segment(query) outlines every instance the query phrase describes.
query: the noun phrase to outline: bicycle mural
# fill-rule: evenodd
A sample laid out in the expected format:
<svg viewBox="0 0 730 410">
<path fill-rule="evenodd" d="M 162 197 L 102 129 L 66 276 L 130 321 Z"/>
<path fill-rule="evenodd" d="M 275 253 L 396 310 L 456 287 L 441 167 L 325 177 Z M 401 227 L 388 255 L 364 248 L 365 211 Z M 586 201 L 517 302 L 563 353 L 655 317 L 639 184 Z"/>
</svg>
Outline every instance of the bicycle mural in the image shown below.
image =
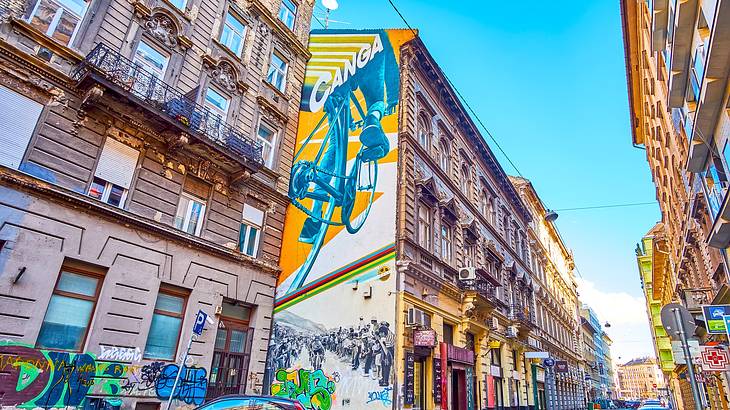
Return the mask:
<svg viewBox="0 0 730 410">
<path fill-rule="evenodd" d="M 393 399 L 371 401 L 368 392 L 385 391 L 393 384 L 395 301 L 395 220 L 398 150 L 398 105 L 400 97 L 400 47 L 414 37 L 410 30 L 321 30 L 312 32 L 309 47 L 312 57 L 307 66 L 289 194 L 291 204 L 287 212 L 281 258 L 282 270 L 277 289 L 273 330 L 267 365 L 268 380 L 275 383 L 277 374 L 301 374 L 301 370 L 339 376 L 332 386 L 332 407 L 345 406 L 358 408 L 381 406 Z"/>
</svg>

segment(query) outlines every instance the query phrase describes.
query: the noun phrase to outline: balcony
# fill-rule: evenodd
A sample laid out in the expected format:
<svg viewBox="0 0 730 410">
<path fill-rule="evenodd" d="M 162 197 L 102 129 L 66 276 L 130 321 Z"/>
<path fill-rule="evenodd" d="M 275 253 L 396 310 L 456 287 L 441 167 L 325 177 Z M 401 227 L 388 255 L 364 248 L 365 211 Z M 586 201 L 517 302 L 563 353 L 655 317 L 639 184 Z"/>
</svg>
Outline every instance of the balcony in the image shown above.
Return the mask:
<svg viewBox="0 0 730 410">
<path fill-rule="evenodd" d="M 667 41 L 668 25 L 669 0 L 654 0 L 653 5 L 653 10 L 652 25 L 652 51 L 660 51 L 664 49 Z"/>
<path fill-rule="evenodd" d="M 675 0 L 677 4 L 675 12 L 674 21 L 669 23 L 675 25 L 673 30 L 671 63 L 670 64 L 669 99 L 668 103 L 669 107 L 679 107 L 683 106 L 686 92 L 690 66 L 690 56 L 695 25 L 698 9 L 698 0 Z"/>
<path fill-rule="evenodd" d="M 687 309 L 693 312 L 701 312 L 702 308 L 702 305 L 706 305 L 711 303 L 713 298 L 712 294 L 712 290 L 709 288 L 698 288 L 694 289 L 683 289 L 683 298 Z"/>
<path fill-rule="evenodd" d="M 492 306 L 508 306 L 500 299 L 497 287 L 493 283 L 478 275 L 475 280 L 463 281 L 459 281 L 459 288 L 464 291 L 471 291 L 475 292 L 485 300 Z"/>
<path fill-rule="evenodd" d="M 533 313 L 531 310 L 520 304 L 512 304 L 510 307 L 509 317 L 511 321 L 517 322 L 522 325 L 529 327 L 536 327 L 536 321 Z"/>
<path fill-rule="evenodd" d="M 98 44 L 73 71 L 72 76 L 78 83 L 81 88 L 99 85 L 134 103 L 163 122 L 163 131 L 180 132 L 182 137 L 176 141 L 186 143 L 188 135 L 210 148 L 215 150 L 249 171 L 257 172 L 263 164 L 262 147 L 259 142 L 247 136 L 240 130 L 226 123 L 223 118 L 197 103 L 174 88 L 104 44 Z"/>
</svg>

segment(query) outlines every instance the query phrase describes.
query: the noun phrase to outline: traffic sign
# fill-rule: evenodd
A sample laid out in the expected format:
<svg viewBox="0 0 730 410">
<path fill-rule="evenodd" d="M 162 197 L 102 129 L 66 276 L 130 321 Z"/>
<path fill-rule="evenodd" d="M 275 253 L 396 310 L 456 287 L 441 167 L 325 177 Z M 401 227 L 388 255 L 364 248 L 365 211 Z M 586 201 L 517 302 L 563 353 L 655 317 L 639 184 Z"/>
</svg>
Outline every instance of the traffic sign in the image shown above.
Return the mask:
<svg viewBox="0 0 730 410">
<path fill-rule="evenodd" d="M 703 313 L 708 334 L 726 334 L 727 330 L 725 322 L 724 316 L 730 315 L 730 305 L 709 305 L 707 306 L 703 306 Z"/>
<path fill-rule="evenodd" d="M 207 315 L 204 311 L 200 310 L 199 310 L 197 314 L 193 328 L 193 333 L 199 336 L 202 335 L 205 323 L 207 319 Z"/>
<path fill-rule="evenodd" d="M 555 360 L 551 358 L 546 358 L 543 360 L 543 364 L 548 367 L 551 367 L 555 365 Z"/>
<path fill-rule="evenodd" d="M 661 310 L 661 323 L 672 340 L 680 340 L 679 332 L 681 328 L 677 316 L 679 316 L 679 320 L 684 324 L 684 331 L 688 337 L 694 335 L 696 327 L 694 320 L 690 312 L 683 305 L 676 303 L 671 303 L 664 306 Z M 675 310 L 680 314 L 675 315 Z"/>
</svg>

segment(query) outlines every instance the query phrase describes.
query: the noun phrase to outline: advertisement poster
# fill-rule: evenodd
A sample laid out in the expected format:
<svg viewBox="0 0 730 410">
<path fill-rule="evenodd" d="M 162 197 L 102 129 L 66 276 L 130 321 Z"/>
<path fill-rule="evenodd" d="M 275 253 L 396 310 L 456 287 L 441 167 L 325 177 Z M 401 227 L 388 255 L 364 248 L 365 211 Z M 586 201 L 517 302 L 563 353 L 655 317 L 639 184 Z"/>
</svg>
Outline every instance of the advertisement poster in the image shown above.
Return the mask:
<svg viewBox="0 0 730 410">
<path fill-rule="evenodd" d="M 726 330 L 724 316 L 726 315 L 730 315 L 730 305 L 710 305 L 706 306 L 703 306 L 703 312 L 706 324 L 707 332 L 713 334 L 725 334 Z"/>
<path fill-rule="evenodd" d="M 306 409 L 353 408 L 391 408 L 393 404 L 395 339 L 395 243 L 397 167 L 398 105 L 400 98 L 400 47 L 414 36 L 410 30 L 320 30 L 312 32 L 309 47 L 312 57 L 307 66 L 289 191 L 290 205 L 287 211 L 281 258 L 282 271 L 276 293 L 271 343 L 269 347 L 266 378 L 272 395 L 299 400 Z"/>
</svg>

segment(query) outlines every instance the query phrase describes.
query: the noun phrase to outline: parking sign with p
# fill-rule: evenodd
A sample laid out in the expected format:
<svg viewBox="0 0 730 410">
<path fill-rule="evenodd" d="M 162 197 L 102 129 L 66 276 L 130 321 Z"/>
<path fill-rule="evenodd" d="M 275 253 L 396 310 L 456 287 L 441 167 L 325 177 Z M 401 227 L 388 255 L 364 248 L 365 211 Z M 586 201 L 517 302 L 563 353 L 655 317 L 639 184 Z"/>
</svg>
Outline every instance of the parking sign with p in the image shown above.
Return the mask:
<svg viewBox="0 0 730 410">
<path fill-rule="evenodd" d="M 203 330 L 205 324 L 207 320 L 207 315 L 204 311 L 200 310 L 199 310 L 196 316 L 196 319 L 193 328 L 193 333 L 199 336 L 202 335 Z"/>
</svg>

